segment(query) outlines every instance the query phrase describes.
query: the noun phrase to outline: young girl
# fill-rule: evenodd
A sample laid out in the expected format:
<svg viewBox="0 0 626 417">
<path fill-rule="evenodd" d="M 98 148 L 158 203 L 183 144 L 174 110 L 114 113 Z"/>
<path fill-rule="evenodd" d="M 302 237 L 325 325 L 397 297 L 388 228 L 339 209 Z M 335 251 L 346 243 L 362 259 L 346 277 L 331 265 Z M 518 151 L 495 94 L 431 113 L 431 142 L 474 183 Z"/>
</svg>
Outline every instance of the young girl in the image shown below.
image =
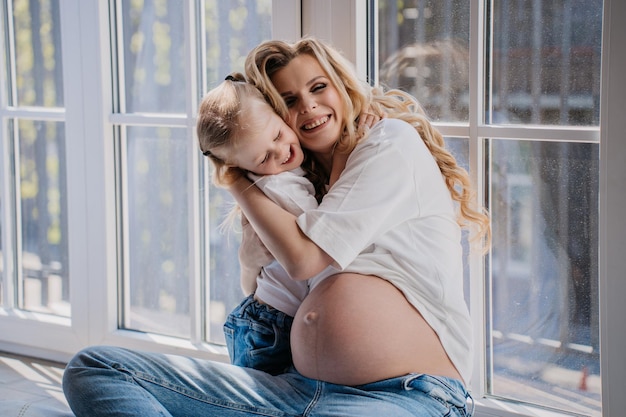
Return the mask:
<svg viewBox="0 0 626 417">
<path fill-rule="evenodd" d="M 248 175 L 265 194 L 282 207 L 295 215 L 299 215 L 308 209 L 317 207 L 313 185 L 304 176 L 301 166 L 304 156 L 296 135 L 274 111 L 255 87 L 247 83 L 241 74 L 233 74 L 206 95 L 200 105 L 197 124 L 197 134 L 200 148 L 204 155 L 209 157 L 214 167 L 214 181 L 217 185 L 228 186 L 240 175 Z M 292 363 L 289 337 L 293 318 L 297 309 L 308 292 L 307 281 L 293 281 L 277 261 L 273 260 L 261 268 L 260 273 L 254 268 L 254 276 L 250 275 L 250 269 L 242 268 L 241 283 L 247 297 L 230 313 L 224 325 L 225 336 L 231 362 L 236 365 L 258 369 L 273 374 L 284 372 Z"/>
</svg>

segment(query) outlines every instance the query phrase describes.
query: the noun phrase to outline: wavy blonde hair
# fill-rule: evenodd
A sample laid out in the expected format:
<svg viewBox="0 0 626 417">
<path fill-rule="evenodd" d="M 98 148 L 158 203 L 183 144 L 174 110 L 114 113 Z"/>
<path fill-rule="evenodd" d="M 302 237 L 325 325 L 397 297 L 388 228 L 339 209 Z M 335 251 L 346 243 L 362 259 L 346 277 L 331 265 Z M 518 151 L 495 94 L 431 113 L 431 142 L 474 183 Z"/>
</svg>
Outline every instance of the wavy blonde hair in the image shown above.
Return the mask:
<svg viewBox="0 0 626 417">
<path fill-rule="evenodd" d="M 342 122 L 344 127 L 344 134 L 337 140 L 336 151 L 350 153 L 363 137 L 356 133 L 356 120 L 360 114 L 369 112 L 384 117 L 401 119 L 412 125 L 416 130 L 433 156 L 441 172 L 453 200 L 458 203 L 459 211 L 457 220 L 460 226 L 467 227 L 474 224 L 477 228 L 471 239 L 483 241 L 485 249 L 490 243 L 491 233 L 489 217 L 484 208 L 476 206 L 474 191 L 467 171 L 458 165 L 455 158 L 446 147 L 443 136 L 431 123 L 417 100 L 408 93 L 395 89 L 385 91 L 379 87 L 374 88 L 358 78 L 351 63 L 332 47 L 317 39 L 309 37 L 293 43 L 273 40 L 264 42 L 252 50 L 246 58 L 245 69 L 247 79 L 259 89 L 281 117 L 286 118 L 288 114 L 288 109 L 283 99 L 273 84 L 271 79 L 274 74 L 300 55 L 307 54 L 315 58 L 339 93 L 345 110 Z M 302 164 L 316 188 L 318 194 L 324 194 L 329 174 L 321 169 L 321 164 L 316 164 L 315 157 L 310 157 Z"/>
</svg>

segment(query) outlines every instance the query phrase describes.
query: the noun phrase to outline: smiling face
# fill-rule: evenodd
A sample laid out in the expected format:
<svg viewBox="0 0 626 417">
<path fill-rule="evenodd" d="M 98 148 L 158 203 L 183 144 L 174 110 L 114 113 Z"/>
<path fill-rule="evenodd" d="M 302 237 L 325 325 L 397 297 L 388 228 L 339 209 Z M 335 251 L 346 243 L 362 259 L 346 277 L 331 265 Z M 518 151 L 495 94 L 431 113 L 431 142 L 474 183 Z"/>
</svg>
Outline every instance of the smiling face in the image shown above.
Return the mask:
<svg viewBox="0 0 626 417">
<path fill-rule="evenodd" d="M 319 155 L 330 154 L 335 144 L 342 132 L 343 106 L 339 93 L 317 61 L 312 55 L 302 54 L 291 60 L 288 65 L 276 72 L 271 78 L 272 82 L 284 100 L 289 110 L 287 121 L 289 125 L 297 134 L 303 147 Z"/>
<path fill-rule="evenodd" d="M 294 169 L 300 166 L 303 160 L 304 156 L 297 137 L 290 127 L 275 113 L 269 104 L 256 98 L 243 102 L 241 111 L 242 127 L 235 134 L 232 146 L 226 146 L 215 149 L 211 151 L 230 166 L 235 166 L 259 175 L 271 175 Z"/>
</svg>

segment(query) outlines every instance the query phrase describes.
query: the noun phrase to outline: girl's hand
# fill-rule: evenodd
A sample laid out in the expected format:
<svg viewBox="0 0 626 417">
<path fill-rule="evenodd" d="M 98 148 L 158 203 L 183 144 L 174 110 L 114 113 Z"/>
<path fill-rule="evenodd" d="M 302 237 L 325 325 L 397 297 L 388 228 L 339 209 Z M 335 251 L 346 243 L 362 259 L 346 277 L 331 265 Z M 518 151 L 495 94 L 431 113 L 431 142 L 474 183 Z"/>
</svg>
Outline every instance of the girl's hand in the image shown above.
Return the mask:
<svg viewBox="0 0 626 417">
<path fill-rule="evenodd" d="M 359 139 L 363 137 L 368 133 L 370 128 L 373 126 L 383 118 L 387 116 L 384 113 L 382 117 L 376 114 L 364 112 L 360 114 L 357 120 L 357 127 L 356 132 Z"/>
</svg>

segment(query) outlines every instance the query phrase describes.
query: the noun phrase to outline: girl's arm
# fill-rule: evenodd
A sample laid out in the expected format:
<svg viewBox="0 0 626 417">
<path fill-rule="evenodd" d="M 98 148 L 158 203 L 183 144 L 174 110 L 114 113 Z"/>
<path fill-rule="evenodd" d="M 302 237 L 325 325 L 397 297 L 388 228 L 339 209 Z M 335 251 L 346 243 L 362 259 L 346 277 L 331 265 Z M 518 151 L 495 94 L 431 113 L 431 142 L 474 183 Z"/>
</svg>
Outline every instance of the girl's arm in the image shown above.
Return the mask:
<svg viewBox="0 0 626 417">
<path fill-rule="evenodd" d="M 296 217 L 273 202 L 246 178 L 242 177 L 234 182 L 229 190 L 237 202 L 243 213 L 269 251 L 293 279 L 300 280 L 307 279 L 319 273 L 334 261 L 328 255 L 306 236 L 302 232 L 296 223 Z"/>
<path fill-rule="evenodd" d="M 242 236 L 238 254 L 240 265 L 240 281 L 242 290 L 246 296 L 255 292 L 257 287 L 257 278 L 262 268 L 272 262 L 274 258 L 265 247 L 248 221 L 242 213 L 241 218 Z"/>
</svg>

